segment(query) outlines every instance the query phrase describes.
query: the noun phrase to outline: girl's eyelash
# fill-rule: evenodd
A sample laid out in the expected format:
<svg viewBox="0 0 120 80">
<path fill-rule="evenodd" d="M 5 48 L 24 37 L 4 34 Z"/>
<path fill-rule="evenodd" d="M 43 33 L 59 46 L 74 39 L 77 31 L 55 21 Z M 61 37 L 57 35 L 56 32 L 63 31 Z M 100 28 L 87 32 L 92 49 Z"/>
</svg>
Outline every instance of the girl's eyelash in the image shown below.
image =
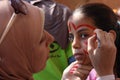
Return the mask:
<svg viewBox="0 0 120 80">
<path fill-rule="evenodd" d="M 88 34 L 80 34 L 80 37 L 84 37 L 82 36 L 87 37 L 90 35 Z"/>
<path fill-rule="evenodd" d="M 73 34 L 69 34 L 69 35 L 68 39 L 72 42 L 74 38 Z"/>
<path fill-rule="evenodd" d="M 91 35 L 91 33 L 89 32 L 81 32 L 79 33 L 78 34 L 78 35 L 80 39 L 86 39 L 90 37 Z M 69 38 L 68 36 L 69 41 L 73 42 L 74 39 L 74 35 L 71 33 L 69 33 Z"/>
<path fill-rule="evenodd" d="M 79 36 L 83 36 L 83 35 L 87 37 L 88 35 L 88 37 L 92 34 L 89 32 L 82 32 L 78 33 Z"/>
<path fill-rule="evenodd" d="M 86 39 L 90 37 L 91 35 L 91 33 L 85 32 L 80 32 L 82 33 L 78 33 L 79 38 L 82 39 Z"/>
</svg>

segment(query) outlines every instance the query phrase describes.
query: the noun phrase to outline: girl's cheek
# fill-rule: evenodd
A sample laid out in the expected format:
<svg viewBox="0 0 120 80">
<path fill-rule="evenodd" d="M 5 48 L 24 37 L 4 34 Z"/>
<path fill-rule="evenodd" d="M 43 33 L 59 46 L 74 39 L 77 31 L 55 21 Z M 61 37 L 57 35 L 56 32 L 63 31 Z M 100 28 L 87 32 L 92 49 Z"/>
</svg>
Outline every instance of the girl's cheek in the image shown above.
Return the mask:
<svg viewBox="0 0 120 80">
<path fill-rule="evenodd" d="M 84 42 L 85 47 L 83 51 L 84 51 L 85 54 L 88 54 L 87 49 L 88 43 L 86 39 Z"/>
<path fill-rule="evenodd" d="M 84 45 L 86 48 L 87 50 L 88 42 L 86 39 L 83 43 L 84 43 Z"/>
<path fill-rule="evenodd" d="M 88 45 L 88 41 L 86 40 L 85 39 L 84 44 L 87 46 Z"/>
</svg>

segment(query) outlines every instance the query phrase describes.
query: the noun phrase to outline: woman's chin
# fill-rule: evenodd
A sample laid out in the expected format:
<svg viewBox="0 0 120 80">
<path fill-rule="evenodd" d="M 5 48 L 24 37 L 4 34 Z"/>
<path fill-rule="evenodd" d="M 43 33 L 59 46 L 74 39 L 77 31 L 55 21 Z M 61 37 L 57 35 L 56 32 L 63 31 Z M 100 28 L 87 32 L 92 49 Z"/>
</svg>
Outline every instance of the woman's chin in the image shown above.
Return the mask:
<svg viewBox="0 0 120 80">
<path fill-rule="evenodd" d="M 40 68 L 40 70 L 46 69 L 45 68 L 47 64 L 47 60 L 48 60 L 47 58 L 45 62 L 44 60 L 44 64 L 43 62 Z"/>
<path fill-rule="evenodd" d="M 45 69 L 46 65 L 47 64 L 43 64 L 40 69 L 41 70 Z"/>
<path fill-rule="evenodd" d="M 48 59 L 49 59 L 49 55 L 44 62 L 41 66 L 42 66 L 41 69 L 42 70 L 46 67 Z"/>
</svg>

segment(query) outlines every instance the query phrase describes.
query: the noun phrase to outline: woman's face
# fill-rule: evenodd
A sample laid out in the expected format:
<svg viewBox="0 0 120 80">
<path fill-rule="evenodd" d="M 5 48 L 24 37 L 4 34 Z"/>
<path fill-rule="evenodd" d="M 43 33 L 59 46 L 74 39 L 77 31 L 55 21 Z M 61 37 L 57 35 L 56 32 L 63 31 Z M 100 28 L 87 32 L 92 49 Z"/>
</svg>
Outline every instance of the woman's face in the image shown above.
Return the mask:
<svg viewBox="0 0 120 80">
<path fill-rule="evenodd" d="M 35 50 L 36 52 L 35 53 L 37 54 L 35 56 L 36 56 L 36 59 L 35 59 L 36 61 L 33 61 L 36 62 L 36 65 L 38 65 L 37 67 L 39 66 L 39 68 L 41 70 L 44 69 L 45 66 L 46 66 L 46 62 L 48 60 L 49 57 L 49 45 L 53 42 L 54 38 L 46 31 L 44 30 L 40 41 L 38 42 L 38 46 L 35 47 Z M 38 64 L 38 62 L 41 62 Z M 34 64 L 35 64 L 35 63 Z"/>
<path fill-rule="evenodd" d="M 74 13 L 71 17 L 68 22 L 69 33 L 69 35 L 70 33 L 69 38 L 72 42 L 72 48 L 73 54 L 76 59 L 77 60 L 82 64 L 89 64 L 91 63 L 89 57 L 88 58 L 87 47 L 87 42 L 88 38 L 94 34 L 94 32 L 93 32 L 95 28 L 93 24 L 92 18 L 91 20 L 89 17 L 85 17 L 82 15 L 80 15 L 76 13 Z"/>
</svg>

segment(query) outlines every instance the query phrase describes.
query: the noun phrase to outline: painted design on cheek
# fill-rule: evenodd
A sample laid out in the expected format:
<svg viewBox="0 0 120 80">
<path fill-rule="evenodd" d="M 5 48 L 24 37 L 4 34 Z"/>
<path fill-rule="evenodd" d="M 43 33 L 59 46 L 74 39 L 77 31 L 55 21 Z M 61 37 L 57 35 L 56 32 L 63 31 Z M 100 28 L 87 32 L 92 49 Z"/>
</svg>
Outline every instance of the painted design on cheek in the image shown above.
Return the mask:
<svg viewBox="0 0 120 80">
<path fill-rule="evenodd" d="M 84 64 L 87 58 L 88 53 L 87 50 L 83 49 L 84 54 L 85 52 L 86 58 L 85 56 L 84 60 L 82 64 Z"/>
<path fill-rule="evenodd" d="M 85 54 L 88 54 L 87 50 L 83 49 L 85 50 L 83 50 Z"/>
<path fill-rule="evenodd" d="M 79 54 L 81 50 L 79 49 L 73 49 L 73 53 L 75 53 L 77 53 L 73 55 L 75 56 L 77 54 L 78 55 Z M 87 57 L 88 54 L 87 50 L 83 49 L 83 51 L 85 54 Z M 87 58 L 86 56 L 85 58 L 84 56 L 83 62 L 80 64 L 84 64 Z"/>
<path fill-rule="evenodd" d="M 86 41 L 84 43 L 86 47 L 88 44 L 88 42 Z"/>
<path fill-rule="evenodd" d="M 84 41 L 85 46 L 89 46 L 88 45 L 87 39 L 86 41 Z M 83 50 L 85 54 L 88 54 L 87 50 L 83 49 L 85 50 Z"/>
<path fill-rule="evenodd" d="M 81 24 L 77 26 L 75 26 L 75 24 L 71 22 L 70 21 L 68 25 L 69 27 L 69 32 L 71 32 L 71 28 L 72 26 L 74 30 L 76 30 L 83 26 L 90 28 L 94 30 L 96 28 L 88 24 Z"/>
</svg>

